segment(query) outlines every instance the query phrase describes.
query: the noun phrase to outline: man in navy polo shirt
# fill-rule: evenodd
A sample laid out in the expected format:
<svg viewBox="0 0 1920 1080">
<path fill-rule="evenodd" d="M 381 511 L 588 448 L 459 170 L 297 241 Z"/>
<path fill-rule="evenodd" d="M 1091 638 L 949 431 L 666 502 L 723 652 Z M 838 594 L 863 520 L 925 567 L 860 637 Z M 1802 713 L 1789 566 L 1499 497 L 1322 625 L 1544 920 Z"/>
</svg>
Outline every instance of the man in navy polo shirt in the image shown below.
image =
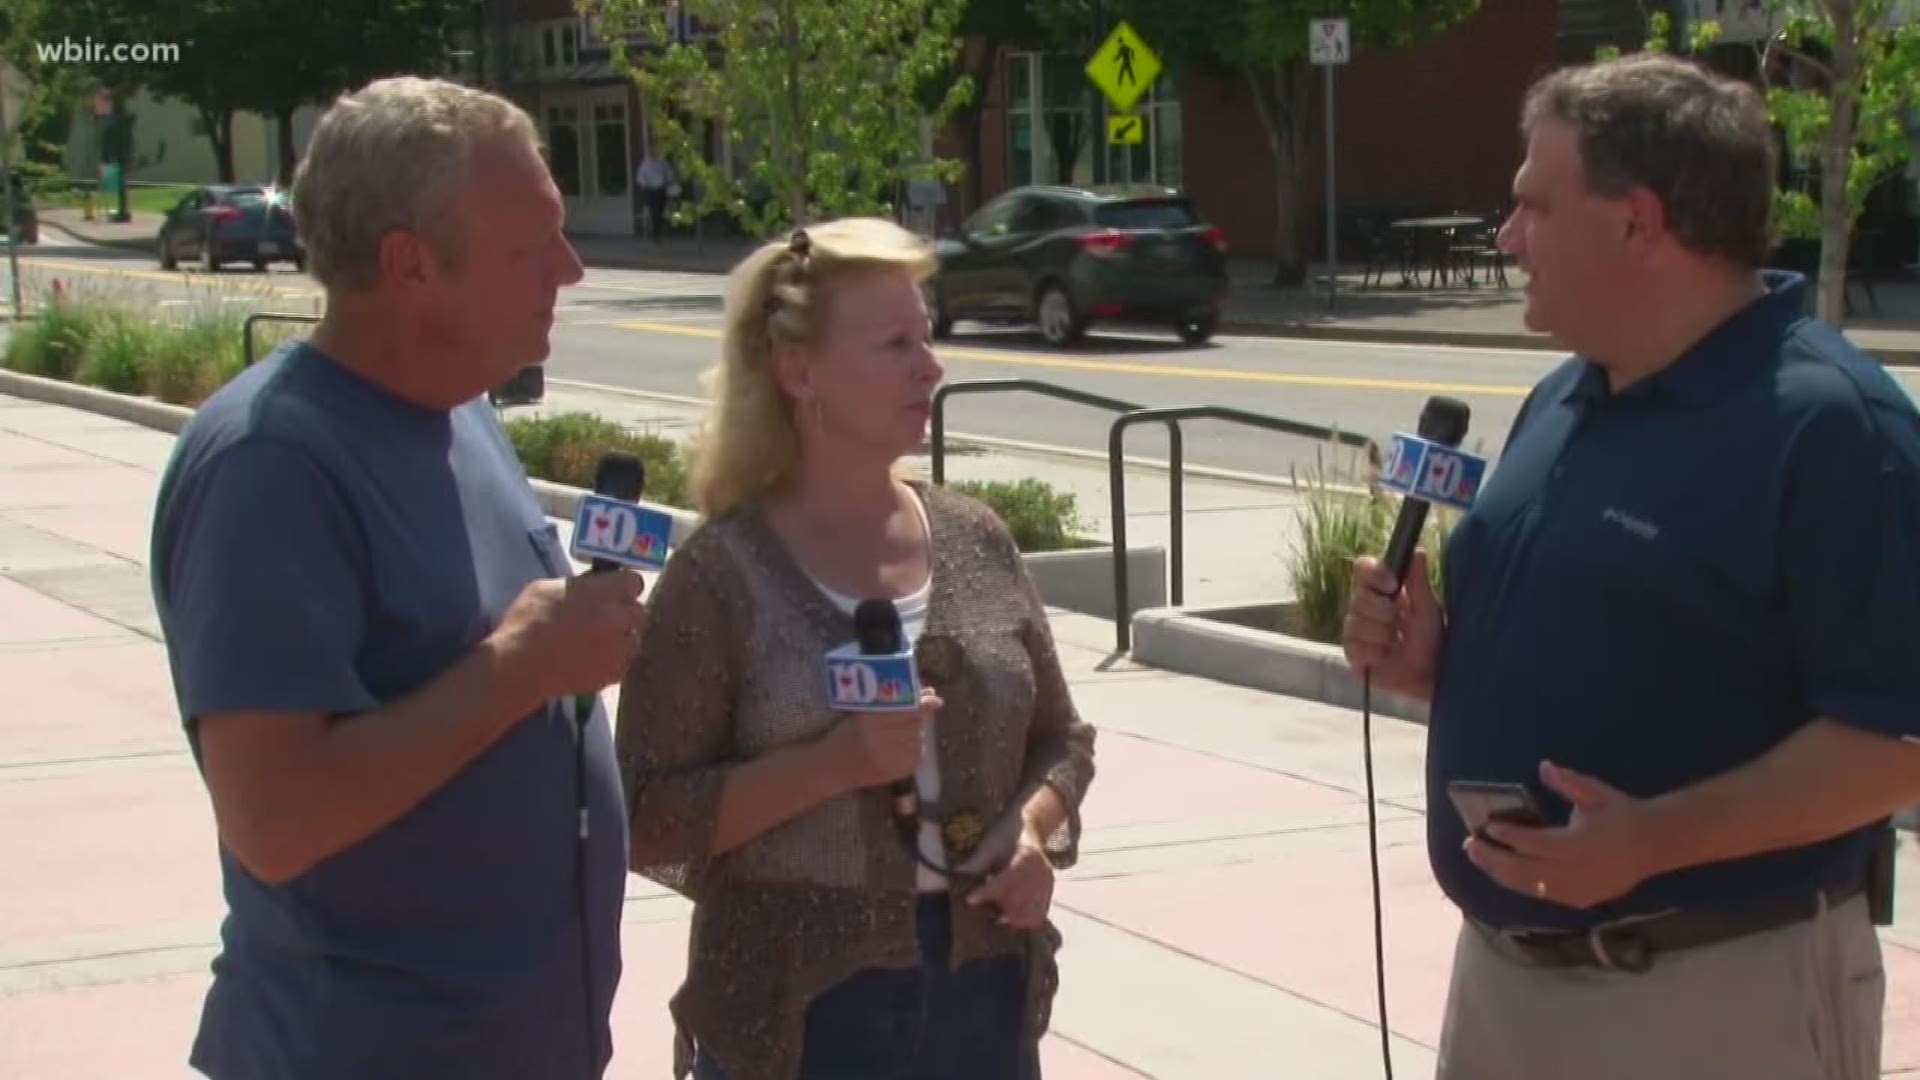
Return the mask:
<svg viewBox="0 0 1920 1080">
<path fill-rule="evenodd" d="M 1866 892 L 1888 816 L 1920 798 L 1920 416 L 1899 386 L 1835 332 L 1807 318 L 1804 281 L 1759 270 L 1768 254 L 1774 151 L 1765 108 L 1754 91 L 1672 58 L 1638 57 L 1554 72 L 1529 94 L 1523 127 L 1529 143 L 1501 243 L 1529 273 L 1527 320 L 1578 354 L 1535 386 L 1477 503 L 1449 539 L 1445 611 L 1430 592 L 1420 556 L 1403 591 L 1376 559 L 1359 559 L 1344 640 L 1349 662 L 1384 687 L 1430 700 L 1428 819 L 1431 865 L 1463 916 L 1439 1057 L 1445 1080 L 1867 1079 L 1878 1076 L 1885 977 Z M 1452 780 L 1527 783 L 1547 820 L 1541 828 L 1497 823 L 1471 838 L 1447 793 Z"/>
<path fill-rule="evenodd" d="M 623 675 L 644 619 L 635 574 L 574 576 L 483 393 L 546 355 L 557 289 L 580 278 L 580 266 L 560 230 L 564 211 L 527 116 L 505 100 L 445 82 L 396 78 L 340 99 L 317 124 L 295 186 L 293 209 L 329 310 L 309 342 L 286 345 L 211 397 L 182 434 L 162 482 L 153 537 L 153 584 L 187 736 L 212 799 L 228 913 L 190 1062 L 215 1080 L 580 1080 L 601 1075 L 611 1055 L 607 1015 L 621 968 L 618 933 L 627 851 L 624 806 L 604 708 L 577 724 L 572 695 L 594 694 Z"/>
</svg>

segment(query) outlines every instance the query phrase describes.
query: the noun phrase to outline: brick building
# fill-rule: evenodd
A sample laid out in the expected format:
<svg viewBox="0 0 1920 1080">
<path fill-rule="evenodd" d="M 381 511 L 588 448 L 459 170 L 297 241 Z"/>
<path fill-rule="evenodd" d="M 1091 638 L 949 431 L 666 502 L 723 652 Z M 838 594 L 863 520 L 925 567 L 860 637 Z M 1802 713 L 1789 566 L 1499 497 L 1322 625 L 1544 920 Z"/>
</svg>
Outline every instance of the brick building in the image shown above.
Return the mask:
<svg viewBox="0 0 1920 1080">
<path fill-rule="evenodd" d="M 1339 206 L 1398 205 L 1493 212 L 1503 207 L 1523 151 L 1517 133 L 1518 107 L 1527 85 L 1556 62 L 1562 51 L 1560 6 L 1550 0 L 1484 0 L 1481 8 L 1447 33 L 1420 46 L 1391 53 L 1361 51 L 1335 74 L 1336 193 Z M 1164 73 L 1151 96 L 1136 109 L 1147 114 L 1149 138 L 1140 147 L 1110 147 L 1104 143 L 1106 103 L 1088 83 L 1081 56 L 1011 53 L 986 91 L 982 192 L 986 197 L 1027 182 L 1105 183 L 1135 181 L 1183 188 L 1206 218 L 1224 229 L 1235 252 L 1264 255 L 1274 252 L 1279 214 L 1274 156 L 1249 88 L 1193 71 Z M 1305 111 L 1306 201 L 1317 210 L 1302 249 L 1310 259 L 1323 253 L 1325 171 L 1322 81 L 1316 77 Z M 943 153 L 965 157 L 956 139 L 942 140 Z"/>
<path fill-rule="evenodd" d="M 1342 209 L 1385 205 L 1492 213 L 1502 208 L 1522 152 L 1516 124 L 1521 95 L 1532 80 L 1564 57 L 1589 56 L 1600 42 L 1631 45 L 1641 35 L 1636 0 L 1484 0 L 1477 11 L 1444 35 L 1411 49 L 1360 53 L 1336 74 L 1337 196 Z M 984 199 L 1027 182 L 1148 182 L 1183 188 L 1240 254 L 1272 254 L 1279 216 L 1274 160 L 1249 88 L 1195 71 L 1166 71 L 1136 110 L 1147 115 L 1149 136 L 1143 144 L 1120 148 L 1104 142 L 1107 105 L 1084 74 L 1085 55 L 1009 51 L 983 90 L 981 193 Z M 576 14 L 571 0 L 482 0 L 491 41 L 480 78 L 523 104 L 540 124 L 569 213 L 569 230 L 589 234 L 632 234 L 638 218 L 632 178 L 649 140 L 637 89 L 615 72 L 590 23 Z M 1324 168 L 1321 84 L 1317 78 L 1304 112 L 1305 201 L 1316 210 L 1301 246 L 1308 259 L 1322 254 Z M 965 183 L 955 185 L 936 225 L 953 227 L 969 212 Z M 963 160 L 970 156 L 957 131 L 936 140 L 938 153 Z M 707 154 L 735 171 L 728 140 L 710 135 Z"/>
</svg>

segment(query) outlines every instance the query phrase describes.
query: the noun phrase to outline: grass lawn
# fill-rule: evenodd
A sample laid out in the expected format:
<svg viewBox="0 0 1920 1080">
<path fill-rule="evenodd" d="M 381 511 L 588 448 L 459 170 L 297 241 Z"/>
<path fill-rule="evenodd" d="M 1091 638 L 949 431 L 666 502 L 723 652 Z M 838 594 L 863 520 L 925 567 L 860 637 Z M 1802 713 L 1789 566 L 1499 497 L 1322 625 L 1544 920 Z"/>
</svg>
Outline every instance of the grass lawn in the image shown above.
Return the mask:
<svg viewBox="0 0 1920 1080">
<path fill-rule="evenodd" d="M 165 214 L 193 189 L 193 185 L 160 184 L 156 185 L 133 185 L 128 187 L 128 203 L 130 211 Z M 61 191 L 44 193 L 36 200 L 41 208 L 78 208 L 83 204 L 80 190 L 71 187 Z M 107 200 L 96 194 L 95 214 L 110 212 L 116 208 L 117 200 Z"/>
</svg>

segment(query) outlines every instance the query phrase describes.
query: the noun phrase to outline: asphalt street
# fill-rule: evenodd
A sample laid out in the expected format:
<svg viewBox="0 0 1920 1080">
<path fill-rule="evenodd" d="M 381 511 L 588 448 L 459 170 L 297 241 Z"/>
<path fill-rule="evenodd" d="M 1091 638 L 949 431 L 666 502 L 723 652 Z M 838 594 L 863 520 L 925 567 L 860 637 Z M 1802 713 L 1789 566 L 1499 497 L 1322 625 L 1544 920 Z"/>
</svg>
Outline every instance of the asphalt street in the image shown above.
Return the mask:
<svg viewBox="0 0 1920 1080">
<path fill-rule="evenodd" d="M 938 348 L 950 382 L 1017 378 L 1037 380 L 1148 406 L 1218 405 L 1386 440 L 1395 431 L 1412 429 L 1425 398 L 1436 393 L 1459 397 L 1473 409 L 1466 446 L 1494 458 L 1530 386 L 1561 359 L 1557 353 L 1228 336 L 1194 349 L 1167 335 L 1095 332 L 1074 349 L 1051 349 L 1030 332 L 963 324 Z M 583 282 L 564 291 L 556 315 L 548 379 L 691 397 L 704 396 L 701 376 L 717 357 L 725 278 L 706 274 L 589 268 Z M 286 268 L 206 274 L 161 271 L 148 256 L 71 241 L 49 230 L 48 242 L 22 252 L 22 279 L 29 286 L 57 276 L 72 287 L 140 289 L 166 305 L 219 302 L 266 310 L 316 311 L 320 294 L 311 280 Z M 949 404 L 947 430 L 1052 448 L 1106 453 L 1111 414 L 1025 392 L 953 397 Z M 1204 419 L 1185 425 L 1188 462 L 1278 477 L 1311 466 L 1325 446 L 1305 438 Z M 1127 453 L 1158 458 L 1165 453 L 1164 435 L 1149 424 L 1127 436 Z M 1894 369 L 1911 393 L 1920 394 L 1920 369 Z"/>
</svg>

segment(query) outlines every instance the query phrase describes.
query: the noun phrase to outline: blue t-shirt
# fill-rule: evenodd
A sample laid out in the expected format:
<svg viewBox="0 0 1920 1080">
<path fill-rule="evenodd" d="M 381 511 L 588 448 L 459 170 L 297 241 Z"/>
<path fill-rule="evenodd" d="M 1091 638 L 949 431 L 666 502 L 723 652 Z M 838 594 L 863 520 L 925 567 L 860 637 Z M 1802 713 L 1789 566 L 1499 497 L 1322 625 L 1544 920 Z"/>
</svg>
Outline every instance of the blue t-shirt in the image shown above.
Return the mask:
<svg viewBox="0 0 1920 1080">
<path fill-rule="evenodd" d="M 621 964 L 618 933 L 628 849 L 624 808 L 605 709 L 596 709 L 584 740 L 591 827 L 581 883 L 576 765 L 579 741 L 569 702 L 554 702 L 519 722 L 471 764 L 398 820 L 281 886 L 262 882 L 220 849 L 228 917 L 190 1063 L 217 1080 L 406 1080 L 600 1076 L 611 1053 L 607 1019 Z M 216 393 L 182 433 L 160 487 L 151 561 L 155 595 L 188 740 L 199 760 L 197 716 L 238 710 L 355 716 L 405 696 L 439 676 L 490 632 L 526 584 L 571 570 L 488 403 L 481 398 L 449 412 L 421 408 L 388 393 L 303 343 L 284 346 Z"/>
<path fill-rule="evenodd" d="M 1770 293 L 1717 328 L 1663 372 L 1612 394 L 1600 368 L 1575 358 L 1536 386 L 1476 504 L 1451 533 L 1446 560 L 1448 624 L 1433 701 L 1428 754 L 1429 854 L 1442 889 L 1468 914 L 1494 926 L 1581 929 L 1613 918 L 1671 908 L 1729 908 L 1858 880 L 1871 850 L 1871 828 L 1820 843 L 1659 875 L 1615 902 L 1582 912 L 1510 892 L 1465 858 L 1464 827 L 1445 790 L 1451 779 L 1529 783 L 1551 821 L 1564 822 L 1569 807 L 1538 782 L 1538 763 L 1550 759 L 1641 798 L 1666 793 L 1747 765 L 1820 716 L 1897 738 L 1920 736 L 1920 413 L 1884 370 L 1830 329 L 1803 317 L 1804 283 L 1795 276 L 1768 274 Z"/>
</svg>

